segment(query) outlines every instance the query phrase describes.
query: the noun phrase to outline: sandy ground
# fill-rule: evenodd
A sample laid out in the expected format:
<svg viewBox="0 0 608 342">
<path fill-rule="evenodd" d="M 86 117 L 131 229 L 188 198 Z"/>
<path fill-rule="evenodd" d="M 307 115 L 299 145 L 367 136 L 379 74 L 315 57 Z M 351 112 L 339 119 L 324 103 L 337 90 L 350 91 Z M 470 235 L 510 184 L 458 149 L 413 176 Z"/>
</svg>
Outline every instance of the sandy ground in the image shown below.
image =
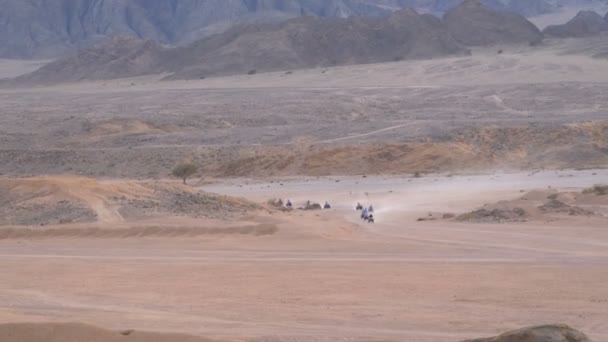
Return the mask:
<svg viewBox="0 0 608 342">
<path fill-rule="evenodd" d="M 487 202 L 519 196 L 521 190 L 555 187 L 575 190 L 608 180 L 608 171 L 593 170 L 534 173 L 452 176 L 439 175 L 415 179 L 405 177 L 302 179 L 284 179 L 266 183 L 242 180 L 208 185 L 205 189 L 262 201 L 271 197 L 290 197 L 298 204 L 308 199 L 317 201 L 330 200 L 336 209 L 322 212 L 263 213 L 250 218 L 250 222 L 277 224 L 279 232 L 262 236 L 223 235 L 163 238 L 24 238 L 0 240 L 0 322 L 47 321 L 79 321 L 109 328 L 183 332 L 219 338 L 240 338 L 263 341 L 395 340 L 444 342 L 489 335 L 519 327 L 552 322 L 565 322 L 583 331 L 599 342 L 608 338 L 608 271 L 608 232 L 605 218 L 565 218 L 557 221 L 510 224 L 470 224 L 447 222 L 415 222 L 416 216 L 432 210 L 469 211 Z M 375 204 L 379 222 L 374 225 L 361 224 L 352 206 L 358 201 Z M 173 221 L 173 225 L 197 224 Z"/>
</svg>

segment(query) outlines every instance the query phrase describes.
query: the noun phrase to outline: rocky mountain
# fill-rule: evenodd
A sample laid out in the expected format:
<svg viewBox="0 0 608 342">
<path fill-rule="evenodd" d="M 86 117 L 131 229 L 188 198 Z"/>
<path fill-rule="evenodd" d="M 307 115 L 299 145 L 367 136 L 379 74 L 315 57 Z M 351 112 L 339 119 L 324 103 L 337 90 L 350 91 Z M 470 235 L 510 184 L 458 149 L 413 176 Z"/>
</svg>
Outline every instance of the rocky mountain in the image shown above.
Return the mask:
<svg viewBox="0 0 608 342">
<path fill-rule="evenodd" d="M 210 34 L 223 30 L 233 24 L 254 21 L 276 21 L 302 15 L 312 15 L 334 17 L 344 17 L 352 15 L 378 15 L 390 12 L 390 6 L 394 1 L 381 1 L 384 5 L 373 5 L 374 1 L 352 0 L 348 1 L 336 0 L 51 0 L 0 0 L 0 57 L 54 57 L 74 49 L 89 45 L 101 39 L 117 35 L 129 35 L 144 39 L 151 39 L 161 42 L 173 44 L 187 43 Z"/>
<path fill-rule="evenodd" d="M 543 33 L 548 36 L 564 38 L 571 37 L 582 37 L 594 35 L 604 32 L 608 32 L 608 13 L 605 18 L 597 13 L 592 11 L 581 11 L 572 19 L 566 23 L 561 25 L 553 25 L 549 26 L 543 30 Z"/>
<path fill-rule="evenodd" d="M 45 65 L 33 73 L 24 76 L 18 80 L 34 83 L 46 84 L 72 81 L 112 79 L 163 72 L 162 61 L 164 57 L 170 55 L 171 50 L 150 40 L 142 40 L 128 36 L 115 36 L 92 47 L 80 50 L 76 53 Z"/>
<path fill-rule="evenodd" d="M 0 0 L 0 58 L 41 58 L 56 57 L 83 47 L 88 47 L 101 40 L 117 35 L 127 35 L 173 45 L 185 45 L 215 33 L 219 33 L 236 24 L 279 22 L 290 18 L 310 15 L 322 17 L 382 16 L 407 7 L 416 8 L 419 12 L 440 15 L 459 4 L 464 0 L 51 0 Z M 537 15 L 554 11 L 573 2 L 599 2 L 608 3 L 608 0 L 483 0 L 484 4 L 498 10 L 513 11 L 526 16 Z"/>
<path fill-rule="evenodd" d="M 447 28 L 456 40 L 464 45 L 473 46 L 480 46 L 497 44 L 502 43 L 530 43 L 534 44 L 540 42 L 543 36 L 538 28 L 524 17 L 515 13 L 498 11 L 492 10 L 482 4 L 481 0 L 465 0 L 461 5 L 448 11 L 444 17 L 444 21 Z"/>
<path fill-rule="evenodd" d="M 396 12 L 387 18 L 355 17 L 346 19 L 305 17 L 292 19 L 280 24 L 255 24 L 235 27 L 223 33 L 214 35 L 184 47 L 167 49 L 149 41 L 141 41 L 130 38 L 117 38 L 82 51 L 75 55 L 52 62 L 33 73 L 19 78 L 20 82 L 57 82 L 134 76 L 153 73 L 172 73 L 171 78 L 186 79 L 223 75 L 378 62 L 417 58 L 428 58 L 467 54 L 468 50 L 459 45 L 449 33 L 440 19 L 428 14 L 420 14 L 410 8 Z"/>
</svg>

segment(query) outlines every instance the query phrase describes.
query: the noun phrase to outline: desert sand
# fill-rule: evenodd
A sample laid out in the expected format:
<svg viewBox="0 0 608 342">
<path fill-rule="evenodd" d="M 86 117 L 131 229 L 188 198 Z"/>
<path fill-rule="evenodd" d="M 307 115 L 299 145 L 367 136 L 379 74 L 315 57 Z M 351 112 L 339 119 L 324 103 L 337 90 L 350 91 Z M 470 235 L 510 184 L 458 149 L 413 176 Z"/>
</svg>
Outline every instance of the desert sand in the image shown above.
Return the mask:
<svg viewBox="0 0 608 342">
<path fill-rule="evenodd" d="M 421 178 L 393 177 L 290 178 L 271 181 L 235 180 L 205 185 L 203 189 L 264 203 L 267 198 L 291 198 L 297 206 L 309 199 L 320 202 L 329 200 L 335 209 L 318 212 L 253 211 L 241 218 L 241 224 L 273 224 L 278 230 L 268 234 L 239 234 L 229 229 L 211 234 L 179 234 L 180 230 L 214 224 L 206 219 L 155 218 L 112 226 L 118 230 L 136 226 L 163 226 L 176 234 L 131 236 L 125 235 L 35 234 L 35 230 L 67 229 L 71 226 L 37 227 L 29 234 L 4 236 L 0 242 L 0 263 L 4 274 L 0 283 L 0 322 L 81 322 L 116 330 L 128 329 L 186 333 L 218 339 L 332 341 L 337 339 L 358 341 L 371 340 L 452 341 L 488 336 L 519 327 L 554 322 L 566 322 L 598 341 L 608 338 L 608 291 L 605 284 L 608 279 L 608 234 L 605 217 L 559 215 L 545 220 L 503 224 L 457 222 L 450 220 L 419 222 L 415 219 L 430 212 L 465 213 L 486 203 L 514 199 L 534 189 L 544 191 L 558 183 L 560 191 L 578 191 L 608 178 L 607 171 L 549 171 L 538 173 L 499 173 L 492 175 L 432 175 Z M 362 223 L 353 208 L 357 201 L 376 206 L 377 224 Z M 595 205 L 608 206 L 603 197 Z"/>
</svg>

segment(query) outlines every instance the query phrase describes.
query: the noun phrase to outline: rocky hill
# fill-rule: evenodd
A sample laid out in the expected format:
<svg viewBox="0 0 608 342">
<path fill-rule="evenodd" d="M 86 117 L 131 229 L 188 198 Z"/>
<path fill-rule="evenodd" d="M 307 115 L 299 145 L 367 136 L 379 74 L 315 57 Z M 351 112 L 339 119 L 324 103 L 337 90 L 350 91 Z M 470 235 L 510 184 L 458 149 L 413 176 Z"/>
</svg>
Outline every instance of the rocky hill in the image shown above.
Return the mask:
<svg viewBox="0 0 608 342">
<path fill-rule="evenodd" d="M 274 27 L 250 27 L 230 31 L 225 34 L 200 41 L 187 48 L 179 50 L 175 57 L 175 75 L 171 77 L 181 79 L 205 77 L 209 75 L 246 73 L 254 71 L 268 71 L 392 61 L 404 59 L 429 58 L 468 53 L 451 36 L 438 18 L 430 15 L 422 15 L 410 9 L 396 12 L 388 18 L 319 19 L 310 17 L 291 20 L 282 25 Z M 178 65 L 187 65 L 179 69 Z"/>
<path fill-rule="evenodd" d="M 293 19 L 281 24 L 263 24 L 239 26 L 181 48 L 166 49 L 152 42 L 126 38 L 116 38 L 67 58 L 60 59 L 47 65 L 35 72 L 19 78 L 18 82 L 52 83 L 70 81 L 124 77 L 155 73 L 172 73 L 171 78 L 186 79 L 223 75 L 317 67 L 391 61 L 404 59 L 427 58 L 467 54 L 467 50 L 458 44 L 447 31 L 440 19 L 428 14 L 422 15 L 411 9 L 397 11 L 388 18 L 356 17 L 347 19 L 306 17 Z"/>
<path fill-rule="evenodd" d="M 467 0 L 459 6 L 447 12 L 444 17 L 444 21 L 447 28 L 456 40 L 463 44 L 471 46 L 480 46 L 497 44 L 502 43 L 530 43 L 534 44 L 540 42 L 543 36 L 538 28 L 524 17 L 515 13 L 495 11 L 490 9 L 482 4 L 481 0 Z"/>
<path fill-rule="evenodd" d="M 61 56 L 76 49 L 90 46 L 96 42 L 117 35 L 127 35 L 174 45 L 183 45 L 225 30 L 235 24 L 285 21 L 289 18 L 312 15 L 322 17 L 381 16 L 408 7 L 414 8 L 421 12 L 439 15 L 460 4 L 463 0 L 158 0 L 152 1 L 138 0 L 0 0 L 0 58 L 44 58 Z M 526 16 L 532 16 L 556 11 L 570 4 L 572 0 L 483 0 L 484 4 L 498 10 L 513 11 Z M 592 0 L 596 2 L 608 3 L 606 0 Z"/>
<path fill-rule="evenodd" d="M 543 33 L 548 36 L 564 38 L 569 37 L 582 37 L 594 35 L 608 31 L 608 13 L 605 18 L 597 13 L 592 11 L 581 11 L 572 19 L 566 23 L 561 25 L 552 25 L 544 29 Z"/>
<path fill-rule="evenodd" d="M 168 55 L 170 50 L 150 40 L 143 40 L 126 36 L 117 36 L 97 44 L 90 48 L 80 50 L 75 54 L 45 65 L 41 68 L 22 78 L 31 83 L 58 83 L 63 82 L 95 79 L 99 80 L 110 79 L 148 74 L 162 71 L 160 67 L 163 56 Z"/>
</svg>

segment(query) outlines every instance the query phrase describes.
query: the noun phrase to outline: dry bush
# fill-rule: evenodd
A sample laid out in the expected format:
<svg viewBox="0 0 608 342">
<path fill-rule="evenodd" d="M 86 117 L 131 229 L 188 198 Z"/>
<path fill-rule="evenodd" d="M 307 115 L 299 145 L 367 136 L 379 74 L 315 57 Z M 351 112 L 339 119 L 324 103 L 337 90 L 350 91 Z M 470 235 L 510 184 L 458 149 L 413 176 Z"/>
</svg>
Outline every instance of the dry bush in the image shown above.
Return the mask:
<svg viewBox="0 0 608 342">
<path fill-rule="evenodd" d="M 603 185 L 597 184 L 592 187 L 584 190 L 583 191 L 584 194 L 594 194 L 599 196 L 604 195 L 608 195 L 608 185 Z"/>
</svg>

